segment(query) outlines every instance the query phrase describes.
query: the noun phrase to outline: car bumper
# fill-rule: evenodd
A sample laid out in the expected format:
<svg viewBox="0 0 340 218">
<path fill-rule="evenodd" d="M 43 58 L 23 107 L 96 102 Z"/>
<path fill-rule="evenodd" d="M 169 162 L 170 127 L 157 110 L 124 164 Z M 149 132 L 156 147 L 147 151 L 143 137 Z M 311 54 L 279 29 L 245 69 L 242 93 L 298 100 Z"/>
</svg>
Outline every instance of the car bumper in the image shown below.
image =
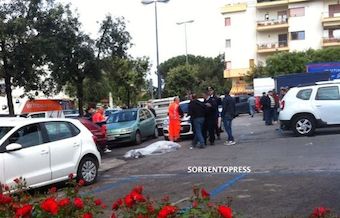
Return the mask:
<svg viewBox="0 0 340 218">
<path fill-rule="evenodd" d="M 189 136 L 193 135 L 192 127 L 191 124 L 187 123 L 185 124 L 181 124 L 180 136 Z M 164 126 L 166 127 L 163 127 L 163 133 L 166 138 L 167 136 L 168 138 L 169 134 L 168 126 Z"/>
<path fill-rule="evenodd" d="M 107 139 L 108 143 L 119 143 L 130 142 L 134 141 L 135 137 L 135 133 L 133 132 L 129 133 L 119 134 L 109 134 L 107 135 Z"/>
</svg>

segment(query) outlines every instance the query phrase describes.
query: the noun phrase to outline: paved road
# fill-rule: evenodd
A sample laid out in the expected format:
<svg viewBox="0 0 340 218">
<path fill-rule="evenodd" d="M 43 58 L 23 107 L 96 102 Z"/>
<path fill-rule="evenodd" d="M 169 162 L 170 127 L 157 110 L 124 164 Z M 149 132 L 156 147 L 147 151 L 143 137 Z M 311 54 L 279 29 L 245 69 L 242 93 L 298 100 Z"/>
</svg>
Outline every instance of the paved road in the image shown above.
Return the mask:
<svg viewBox="0 0 340 218">
<path fill-rule="evenodd" d="M 227 197 L 232 197 L 233 201 L 232 206 L 243 217 L 283 217 L 287 216 L 304 217 L 316 206 L 327 206 L 340 213 L 340 206 L 337 202 L 340 198 L 339 180 L 340 176 L 340 157 L 339 128 L 318 130 L 316 137 L 294 137 L 291 132 L 283 133 L 277 130 L 278 125 L 270 126 L 265 126 L 259 114 L 253 118 L 244 115 L 235 119 L 234 130 L 237 146 L 224 146 L 222 140 L 217 142 L 215 146 L 210 146 L 205 149 L 189 149 L 190 141 L 181 142 L 182 148 L 178 151 L 156 156 L 150 156 L 139 159 L 127 160 L 118 164 L 119 166 L 104 172 L 101 172 L 99 182 L 88 189 L 104 199 L 106 203 L 111 204 L 112 200 L 127 194 L 131 187 L 138 184 L 145 186 L 145 192 L 158 199 L 165 194 L 169 194 L 174 202 L 190 195 L 192 186 L 197 184 L 203 186 L 213 194 L 213 202 L 225 202 Z M 250 166 L 252 172 L 248 174 L 230 173 L 211 174 L 207 173 L 193 174 L 188 172 L 188 166 Z M 104 156 L 103 163 L 109 162 L 117 158 L 122 159 L 122 155 L 127 151 L 137 146 L 115 148 L 111 153 Z M 154 140 L 143 143 L 140 148 L 149 144 Z M 223 139 L 227 138 L 223 133 Z"/>
</svg>

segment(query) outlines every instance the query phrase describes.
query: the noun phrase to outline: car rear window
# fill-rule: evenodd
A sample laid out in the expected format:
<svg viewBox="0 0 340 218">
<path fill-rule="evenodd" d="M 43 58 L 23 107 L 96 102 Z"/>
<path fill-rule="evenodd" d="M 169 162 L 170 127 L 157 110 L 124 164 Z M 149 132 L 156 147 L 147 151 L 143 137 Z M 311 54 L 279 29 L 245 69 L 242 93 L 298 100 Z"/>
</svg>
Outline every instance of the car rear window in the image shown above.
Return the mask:
<svg viewBox="0 0 340 218">
<path fill-rule="evenodd" d="M 0 127 L 0 139 L 6 135 L 13 127 Z"/>
<path fill-rule="evenodd" d="M 296 97 L 302 100 L 309 100 L 312 92 L 312 89 L 302 89 L 304 90 L 300 90 L 297 94 Z"/>
</svg>

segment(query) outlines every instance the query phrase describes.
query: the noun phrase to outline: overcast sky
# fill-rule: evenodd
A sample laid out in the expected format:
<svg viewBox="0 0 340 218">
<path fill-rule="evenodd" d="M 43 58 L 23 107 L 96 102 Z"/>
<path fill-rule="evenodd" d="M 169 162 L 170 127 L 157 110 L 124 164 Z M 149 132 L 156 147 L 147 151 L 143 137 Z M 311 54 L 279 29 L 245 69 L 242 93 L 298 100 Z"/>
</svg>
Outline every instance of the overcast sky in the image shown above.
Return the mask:
<svg viewBox="0 0 340 218">
<path fill-rule="evenodd" d="M 174 56 L 185 54 L 185 41 L 184 26 L 175 23 L 188 20 L 193 20 L 195 22 L 187 25 L 188 53 L 190 54 L 214 57 L 224 52 L 224 39 L 223 32 L 224 22 L 223 17 L 220 12 L 221 7 L 229 2 L 228 0 L 171 0 L 167 3 L 158 3 L 158 20 L 159 42 L 159 49 L 160 63 Z M 92 37 L 96 37 L 99 25 L 97 21 L 101 21 L 108 13 L 116 17 L 121 16 L 125 18 L 127 22 L 127 29 L 130 33 L 132 37 L 133 48 L 129 52 L 133 57 L 149 56 L 154 71 L 156 64 L 155 25 L 154 4 L 146 5 L 141 4 L 141 0 L 59 0 L 65 3 L 71 3 L 73 8 L 77 9 L 85 32 L 90 33 Z"/>
</svg>

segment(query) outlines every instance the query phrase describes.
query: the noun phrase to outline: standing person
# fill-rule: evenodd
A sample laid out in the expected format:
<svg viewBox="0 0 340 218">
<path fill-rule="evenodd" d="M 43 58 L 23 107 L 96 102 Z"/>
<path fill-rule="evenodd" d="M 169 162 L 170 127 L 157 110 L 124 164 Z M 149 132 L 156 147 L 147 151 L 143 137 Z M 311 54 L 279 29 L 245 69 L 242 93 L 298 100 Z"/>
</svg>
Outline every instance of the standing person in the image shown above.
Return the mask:
<svg viewBox="0 0 340 218">
<path fill-rule="evenodd" d="M 196 94 L 192 94 L 191 96 L 191 100 L 189 104 L 188 114 L 190 115 L 192 121 L 194 134 L 194 138 L 192 146 L 190 149 L 195 148 L 198 141 L 199 143 L 199 148 L 205 148 L 205 143 L 203 135 L 203 130 L 206 113 L 206 106 L 202 102 L 198 100 Z"/>
<path fill-rule="evenodd" d="M 106 117 L 105 119 L 104 113 L 104 109 L 101 105 L 99 108 L 98 106 L 96 113 L 93 114 L 92 118 L 92 122 L 96 123 L 100 123 L 105 121 Z M 107 144 L 104 150 L 105 153 L 110 153 L 111 151 L 112 150 L 108 149 Z M 101 125 L 102 130 L 104 128 L 106 127 L 103 125 Z"/>
<path fill-rule="evenodd" d="M 270 124 L 271 123 L 270 125 L 272 125 L 272 121 L 274 120 L 274 112 L 276 103 L 275 100 L 273 91 L 269 91 L 268 94 L 268 96 L 270 100 L 270 106 L 269 115 L 269 119 L 271 120 Z"/>
<path fill-rule="evenodd" d="M 261 97 L 260 100 L 260 106 L 262 111 L 263 117 L 263 121 L 265 121 L 265 109 L 264 104 L 265 104 L 267 99 L 265 98 L 267 97 L 266 92 L 263 92 Z"/>
<path fill-rule="evenodd" d="M 172 141 L 178 141 L 180 137 L 181 121 L 181 117 L 183 114 L 180 108 L 179 103 L 180 101 L 178 97 L 175 97 L 173 102 L 170 105 L 168 110 L 169 118 L 169 140 Z"/>
<path fill-rule="evenodd" d="M 217 117 L 217 103 L 216 103 L 214 98 L 211 97 L 209 91 L 206 91 L 204 94 L 204 102 L 206 106 L 207 110 L 205 122 L 204 127 L 204 138 L 206 143 L 207 141 L 207 136 L 209 136 L 209 141 L 210 145 L 214 145 L 215 137 L 215 133 Z"/>
<path fill-rule="evenodd" d="M 279 112 L 280 104 L 280 100 L 279 95 L 275 92 L 277 91 L 273 90 L 272 95 L 272 96 L 274 99 L 275 104 L 273 112 L 273 119 L 274 123 L 277 123 L 278 121 Z"/>
<path fill-rule="evenodd" d="M 105 109 L 101 106 L 99 107 L 98 107 L 96 112 L 93 114 L 92 118 L 92 122 L 97 123 L 99 123 L 105 121 L 104 110 Z"/>
<path fill-rule="evenodd" d="M 86 109 L 84 117 L 89 120 L 92 121 L 92 117 L 95 112 L 95 109 L 92 107 L 90 106 Z"/>
<path fill-rule="evenodd" d="M 254 117 L 256 106 L 256 100 L 254 96 L 250 94 L 249 93 L 249 97 L 247 101 L 249 105 L 249 109 L 251 117 Z"/>
<path fill-rule="evenodd" d="M 216 113 L 215 128 L 215 132 L 217 136 L 217 139 L 220 140 L 220 136 L 221 130 L 219 123 L 220 123 L 219 121 L 220 119 L 219 106 L 223 105 L 222 104 L 221 98 L 216 95 L 215 92 L 214 88 L 212 87 L 208 87 L 208 89 L 207 89 L 209 92 L 211 98 L 215 99 L 216 105 L 215 109 Z"/>
<path fill-rule="evenodd" d="M 228 135 L 228 139 L 225 143 L 225 145 L 232 145 L 236 144 L 236 143 L 232 134 L 232 121 L 234 118 L 236 110 L 236 105 L 235 101 L 230 95 L 230 91 L 229 89 L 225 91 L 225 98 L 223 99 L 222 106 L 222 112 L 221 114 L 223 121 L 225 129 Z"/>
<path fill-rule="evenodd" d="M 269 95 L 270 92 L 268 92 L 268 95 L 262 97 L 261 99 L 261 103 L 263 110 L 265 121 L 265 125 L 272 125 L 271 107 L 271 101 Z"/>
<path fill-rule="evenodd" d="M 151 101 L 150 99 L 147 103 L 146 108 L 150 110 L 156 118 L 156 115 L 157 117 L 156 113 L 155 109 L 154 109 Z"/>
</svg>

